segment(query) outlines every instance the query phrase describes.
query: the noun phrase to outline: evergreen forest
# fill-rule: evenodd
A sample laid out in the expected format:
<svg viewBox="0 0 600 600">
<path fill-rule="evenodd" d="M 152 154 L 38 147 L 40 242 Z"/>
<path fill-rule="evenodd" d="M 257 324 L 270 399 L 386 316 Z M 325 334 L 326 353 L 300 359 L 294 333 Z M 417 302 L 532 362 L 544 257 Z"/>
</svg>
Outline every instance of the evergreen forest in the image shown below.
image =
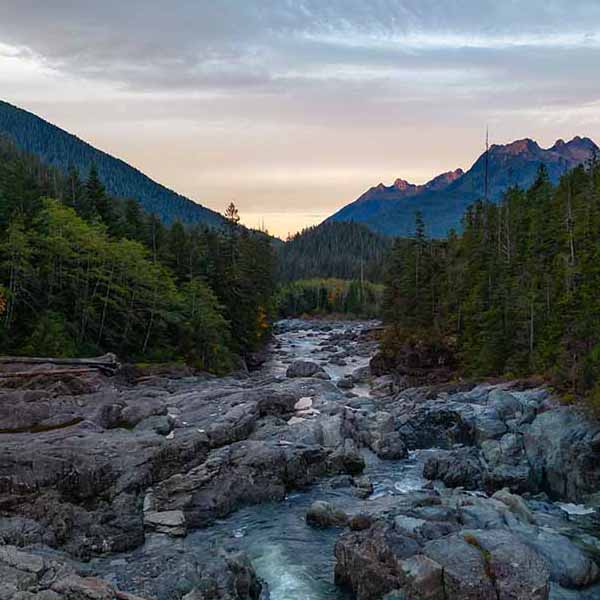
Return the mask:
<svg viewBox="0 0 600 600">
<path fill-rule="evenodd" d="M 260 349 L 268 337 L 274 309 L 275 259 L 269 236 L 240 227 L 237 209 L 232 204 L 226 211 L 226 227 L 214 230 L 201 225 L 184 226 L 178 222 L 166 227 L 157 215 L 145 213 L 136 199 L 120 200 L 108 194 L 93 163 L 84 174 L 71 167 L 66 174 L 17 149 L 10 140 L 0 138 L 0 353 L 48 356 L 94 356 L 110 350 L 126 360 L 183 361 L 202 369 L 221 373 L 237 366 L 238 358 Z"/>
<path fill-rule="evenodd" d="M 552 380 L 568 394 L 585 394 L 600 399 L 600 259 L 600 166 L 595 159 L 563 175 L 556 187 L 551 183 L 545 168 L 541 165 L 535 183 L 527 190 L 512 187 L 498 204 L 481 201 L 472 205 L 463 216 L 463 234 L 451 233 L 445 240 L 432 240 L 425 237 L 425 224 L 420 214 L 416 215 L 415 235 L 410 239 L 397 239 L 388 263 L 383 311 L 389 329 L 385 346 L 388 356 L 393 356 L 406 341 L 420 339 L 451 349 L 463 374 L 475 376 L 519 376 L 539 374 Z"/>
</svg>

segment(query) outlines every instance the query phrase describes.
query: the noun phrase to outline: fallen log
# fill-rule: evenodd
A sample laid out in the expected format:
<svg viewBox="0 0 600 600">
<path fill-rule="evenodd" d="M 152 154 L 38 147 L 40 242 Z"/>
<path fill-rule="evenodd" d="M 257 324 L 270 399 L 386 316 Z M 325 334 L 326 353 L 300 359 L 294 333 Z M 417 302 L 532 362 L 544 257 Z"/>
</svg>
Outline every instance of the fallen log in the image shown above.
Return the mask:
<svg viewBox="0 0 600 600">
<path fill-rule="evenodd" d="M 50 376 L 79 375 L 97 371 L 98 367 L 86 367 L 88 368 L 72 369 L 61 369 L 39 370 L 20 371 L 12 372 L 0 372 L 0 378 L 15 378 L 36 377 L 41 375 Z"/>
<path fill-rule="evenodd" d="M 100 370 L 108 374 L 114 374 L 121 366 L 117 359 L 116 355 L 111 352 L 103 356 L 92 358 L 57 358 L 35 357 L 13 356 L 4 356 L 0 357 L 0 365 L 6 365 L 10 364 L 19 365 L 46 365 L 69 366 Z M 60 370 L 31 371 L 27 372 L 33 374 L 49 374 L 56 373 Z M 7 376 L 10 374 L 6 373 L 0 376 Z"/>
</svg>

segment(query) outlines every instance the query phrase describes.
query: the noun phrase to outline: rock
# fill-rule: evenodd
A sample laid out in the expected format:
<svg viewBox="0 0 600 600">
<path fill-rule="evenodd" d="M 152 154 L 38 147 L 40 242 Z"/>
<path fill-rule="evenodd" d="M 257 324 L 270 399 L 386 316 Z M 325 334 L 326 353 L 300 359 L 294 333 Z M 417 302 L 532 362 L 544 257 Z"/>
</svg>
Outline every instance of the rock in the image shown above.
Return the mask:
<svg viewBox="0 0 600 600">
<path fill-rule="evenodd" d="M 77 575 L 70 575 L 58 581 L 52 586 L 52 590 L 70 600 L 112 600 L 115 596 L 113 586 L 102 580 L 95 578 L 84 578 Z"/>
<path fill-rule="evenodd" d="M 409 597 L 421 598 L 424 600 L 446 600 L 443 577 L 443 569 L 438 563 L 423 555 L 419 554 L 404 560 L 400 564 L 403 576 L 405 582 L 403 588 Z"/>
<path fill-rule="evenodd" d="M 12 546 L 0 546 L 0 599 L 5 600 L 143 600 L 143 598 L 120 591 L 111 583 L 100 578 L 87 576 L 74 572 L 73 567 L 65 562 L 19 550 Z"/>
<path fill-rule="evenodd" d="M 306 521 L 309 525 L 320 528 L 337 527 L 342 527 L 347 525 L 349 518 L 347 514 L 340 510 L 334 508 L 334 506 L 327 502 L 321 501 L 314 501 L 306 515 Z"/>
<path fill-rule="evenodd" d="M 594 443 L 595 438 L 600 432 L 600 425 L 589 421 L 573 407 L 558 407 L 538 415 L 525 432 L 523 438 L 526 455 L 532 471 L 532 478 L 539 489 L 548 493 L 551 497 L 576 502 L 581 501 L 586 495 L 595 493 L 600 487 L 600 454 Z"/>
<path fill-rule="evenodd" d="M 373 523 L 372 518 L 368 515 L 362 514 L 358 514 L 351 517 L 348 524 L 351 530 L 356 531 L 362 531 L 370 528 Z"/>
<path fill-rule="evenodd" d="M 372 448 L 379 458 L 393 460 L 397 460 L 405 458 L 408 456 L 408 452 L 400 434 L 395 431 L 392 432 L 384 433 L 372 442 Z"/>
<path fill-rule="evenodd" d="M 536 530 L 520 536 L 523 543 L 536 551 L 544 560 L 550 573 L 552 580 L 566 588 L 579 588 L 587 586 L 600 581 L 600 570 L 597 564 L 587 556 L 565 536 L 550 531 Z"/>
<path fill-rule="evenodd" d="M 349 378 L 344 378 L 339 380 L 337 384 L 338 388 L 345 390 L 347 390 L 351 389 L 355 387 L 355 384 L 353 380 Z"/>
<path fill-rule="evenodd" d="M 375 397 L 384 397 L 393 394 L 394 390 L 394 384 L 393 379 L 390 375 L 386 375 L 377 378 L 371 381 L 371 395 Z"/>
<path fill-rule="evenodd" d="M 517 537 L 509 531 L 477 531 L 463 532 L 462 537 L 482 554 L 485 565 L 485 570 L 496 590 L 497 597 L 501 600 L 547 600 L 549 595 L 549 573 L 544 560 L 527 546 L 519 541 Z"/>
<path fill-rule="evenodd" d="M 400 515 L 394 518 L 394 529 L 399 532 L 410 537 L 418 537 L 417 533 L 420 528 L 425 525 L 426 520 L 404 515 Z"/>
<path fill-rule="evenodd" d="M 511 493 L 506 488 L 495 493 L 492 497 L 493 498 L 502 502 L 523 521 L 532 524 L 536 522 L 532 512 L 529 509 L 524 501 L 520 496 Z"/>
<path fill-rule="evenodd" d="M 508 430 L 506 424 L 502 421 L 497 412 L 493 409 L 489 409 L 484 412 L 476 416 L 474 422 L 474 427 L 477 441 L 481 443 L 486 440 L 501 438 Z"/>
<path fill-rule="evenodd" d="M 329 378 L 329 377 L 321 366 L 314 362 L 298 360 L 293 362 L 288 368 L 285 375 L 289 378 L 306 377 L 311 377 L 318 376 L 322 378 Z"/>
<path fill-rule="evenodd" d="M 420 552 L 420 546 L 416 541 L 391 530 L 381 521 L 377 521 L 367 530 L 350 532 L 342 535 L 338 540 L 335 546 L 336 565 L 334 574 L 336 584 L 351 591 L 358 600 L 377 600 L 393 590 L 401 590 L 404 580 L 400 562 Z"/>
<path fill-rule="evenodd" d="M 144 524 L 149 529 L 161 533 L 165 533 L 171 536 L 176 537 L 185 536 L 187 531 L 186 526 L 185 514 L 180 510 L 173 510 L 160 512 L 148 511 L 144 513 Z"/>
<path fill-rule="evenodd" d="M 356 477 L 353 479 L 354 493 L 358 497 L 363 499 L 368 497 L 372 494 L 374 489 L 371 481 L 368 476 L 363 476 L 361 477 Z"/>
<path fill-rule="evenodd" d="M 354 382 L 359 383 L 368 383 L 371 377 L 371 372 L 369 366 L 359 367 L 353 370 L 351 375 Z"/>
<path fill-rule="evenodd" d="M 172 417 L 168 416 L 152 416 L 144 419 L 135 426 L 135 431 L 152 431 L 159 435 L 167 436 L 172 431 L 174 423 Z"/>
<path fill-rule="evenodd" d="M 505 421 L 509 418 L 513 417 L 516 413 L 522 410 L 521 402 L 511 393 L 499 388 L 491 390 L 487 397 L 487 404 L 492 406 L 499 417 Z"/>
<path fill-rule="evenodd" d="M 484 467 L 479 457 L 479 452 L 474 448 L 462 448 L 457 450 L 449 452 L 438 452 L 426 460 L 423 472 L 424 477 L 431 480 L 440 480 L 450 487 L 463 487 L 470 490 L 480 489 L 483 484 Z"/>
<path fill-rule="evenodd" d="M 294 408 L 296 411 L 300 411 L 305 410 L 312 408 L 313 404 L 313 402 L 312 398 L 308 397 L 303 397 L 305 398 L 301 398 L 295 403 Z"/>
</svg>

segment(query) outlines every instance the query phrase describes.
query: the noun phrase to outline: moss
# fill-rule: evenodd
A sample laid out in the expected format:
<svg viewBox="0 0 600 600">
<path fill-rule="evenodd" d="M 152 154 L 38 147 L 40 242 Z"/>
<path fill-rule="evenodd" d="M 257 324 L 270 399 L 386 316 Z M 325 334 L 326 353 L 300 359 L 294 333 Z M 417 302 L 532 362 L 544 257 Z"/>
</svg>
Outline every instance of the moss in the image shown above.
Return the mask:
<svg viewBox="0 0 600 600">
<path fill-rule="evenodd" d="M 463 536 L 464 540 L 470 545 L 476 548 L 481 554 L 484 561 L 484 570 L 489 579 L 493 582 L 497 581 L 496 580 L 496 576 L 493 570 L 492 563 L 491 565 L 492 557 L 491 552 L 482 547 L 478 539 L 474 535 L 466 532 Z"/>
</svg>

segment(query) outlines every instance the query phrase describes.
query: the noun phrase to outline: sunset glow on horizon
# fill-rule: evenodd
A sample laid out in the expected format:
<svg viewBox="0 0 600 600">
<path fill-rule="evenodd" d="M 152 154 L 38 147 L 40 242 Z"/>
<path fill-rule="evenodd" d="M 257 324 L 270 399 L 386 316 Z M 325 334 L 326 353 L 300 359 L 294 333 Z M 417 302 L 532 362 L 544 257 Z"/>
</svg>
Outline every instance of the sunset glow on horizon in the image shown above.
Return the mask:
<svg viewBox="0 0 600 600">
<path fill-rule="evenodd" d="M 578 135 L 600 139 L 600 87 L 593 74 L 600 61 L 600 4 L 596 1 L 507 3 L 466 1 L 459 4 L 432 0 L 362 1 L 277 0 L 176 3 L 109 0 L 103 3 L 58 1 L 50 3 L 6 0 L 0 9 L 0 98 L 32 112 L 139 169 L 157 181 L 220 213 L 231 200 L 237 204 L 244 224 L 263 227 L 281 238 L 321 221 L 377 183 L 391 184 L 398 176 L 419 184 L 446 170 L 468 169 L 483 150 L 486 126 L 494 144 L 530 136 L 544 146 Z"/>
</svg>

